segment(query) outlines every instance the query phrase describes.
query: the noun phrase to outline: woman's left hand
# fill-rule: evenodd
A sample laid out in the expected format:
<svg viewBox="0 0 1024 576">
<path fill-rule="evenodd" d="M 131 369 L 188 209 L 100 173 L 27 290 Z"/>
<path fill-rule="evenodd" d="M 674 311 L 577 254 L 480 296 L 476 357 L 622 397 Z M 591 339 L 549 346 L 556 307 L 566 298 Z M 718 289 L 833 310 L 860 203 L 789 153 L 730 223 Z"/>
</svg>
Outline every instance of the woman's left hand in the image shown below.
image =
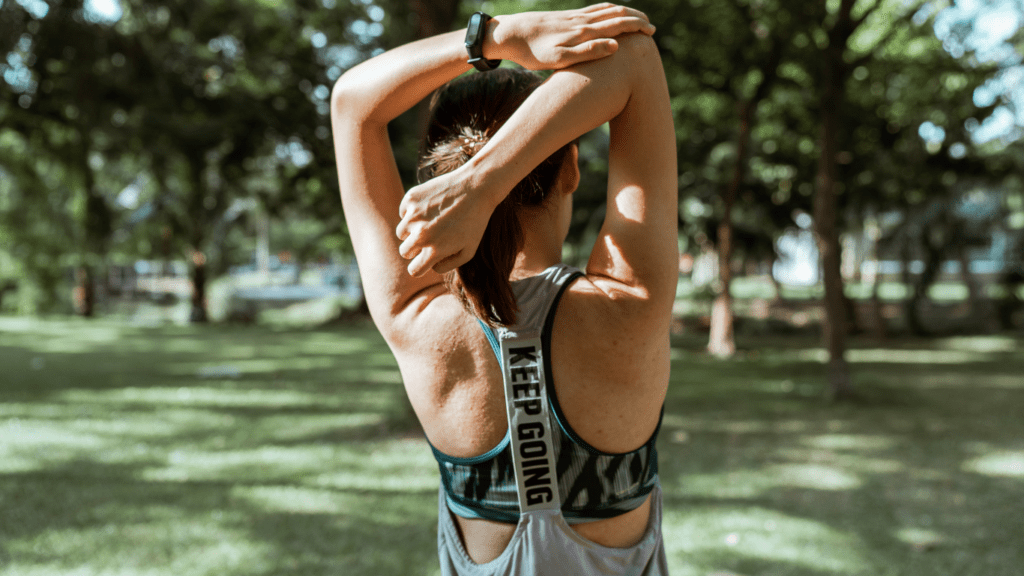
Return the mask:
<svg viewBox="0 0 1024 576">
<path fill-rule="evenodd" d="M 484 57 L 508 59 L 530 70 L 553 70 L 565 68 L 575 64 L 609 56 L 618 49 L 615 37 L 630 33 L 654 34 L 655 28 L 644 13 L 635 9 L 608 3 L 602 3 L 580 9 L 542 12 L 530 12 L 497 16 L 492 35 L 492 44 L 484 43 Z"/>
</svg>

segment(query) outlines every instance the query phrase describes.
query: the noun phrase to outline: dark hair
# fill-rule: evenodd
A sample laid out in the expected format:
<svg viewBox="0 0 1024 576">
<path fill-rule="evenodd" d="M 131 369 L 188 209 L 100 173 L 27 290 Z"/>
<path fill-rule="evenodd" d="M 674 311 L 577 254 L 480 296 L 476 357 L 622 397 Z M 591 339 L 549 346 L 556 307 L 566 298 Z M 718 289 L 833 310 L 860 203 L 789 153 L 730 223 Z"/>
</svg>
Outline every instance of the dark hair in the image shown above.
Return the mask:
<svg viewBox="0 0 1024 576">
<path fill-rule="evenodd" d="M 437 90 L 432 97 L 426 136 L 420 154 L 418 176 L 420 182 L 452 171 L 466 163 L 500 128 L 544 79 L 537 74 L 521 69 L 500 68 L 486 73 L 474 73 L 454 80 Z M 552 188 L 574 141 L 567 144 L 546 159 L 518 184 L 492 214 L 477 251 L 470 261 L 445 275 L 445 284 L 471 313 L 490 325 L 510 326 L 515 323 L 517 307 L 509 279 L 517 256 L 523 245 L 523 235 L 518 213 L 520 207 L 542 205 Z"/>
</svg>

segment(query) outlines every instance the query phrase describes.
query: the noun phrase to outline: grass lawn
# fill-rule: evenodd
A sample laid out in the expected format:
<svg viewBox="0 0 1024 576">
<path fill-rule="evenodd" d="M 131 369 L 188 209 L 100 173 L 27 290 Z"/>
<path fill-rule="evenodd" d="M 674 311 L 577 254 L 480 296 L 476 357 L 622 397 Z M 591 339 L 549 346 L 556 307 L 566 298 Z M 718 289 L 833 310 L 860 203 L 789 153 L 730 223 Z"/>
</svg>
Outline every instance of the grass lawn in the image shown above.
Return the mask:
<svg viewBox="0 0 1024 576">
<path fill-rule="evenodd" d="M 438 573 L 435 545 L 437 470 L 404 397 L 398 371 L 382 339 L 370 325 L 303 330 L 231 327 L 133 327 L 108 321 L 44 320 L 0 317 L 0 576 L 101 575 L 431 576 Z M 934 340 L 856 341 L 849 357 L 863 401 L 829 406 L 821 402 L 822 353 L 814 341 L 775 337 L 740 341 L 741 352 L 735 360 L 719 361 L 699 353 L 705 336 L 676 340 L 673 378 L 659 447 L 666 500 L 664 531 L 674 576 L 826 575 L 1019 576 L 1024 568 L 1024 339 L 995 336 Z"/>
</svg>

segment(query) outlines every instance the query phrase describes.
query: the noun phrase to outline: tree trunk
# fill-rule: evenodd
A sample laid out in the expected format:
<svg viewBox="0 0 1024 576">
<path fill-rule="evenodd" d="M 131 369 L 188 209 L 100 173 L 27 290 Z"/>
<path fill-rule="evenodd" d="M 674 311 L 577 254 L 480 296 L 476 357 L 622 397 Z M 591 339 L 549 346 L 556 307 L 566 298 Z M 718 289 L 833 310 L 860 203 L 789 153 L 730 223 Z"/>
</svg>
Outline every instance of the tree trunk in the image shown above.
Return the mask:
<svg viewBox="0 0 1024 576">
<path fill-rule="evenodd" d="M 879 295 L 881 283 L 878 272 L 876 272 L 871 288 L 870 304 L 873 321 L 873 335 L 880 340 L 885 340 L 888 336 L 887 324 L 883 312 L 883 306 Z M 876 259 L 876 266 L 879 264 Z"/>
<path fill-rule="evenodd" d="M 961 278 L 967 288 L 968 294 L 967 300 L 968 318 L 977 320 L 979 325 L 984 326 L 989 323 L 990 317 L 986 315 L 989 310 L 982 311 L 982 300 L 981 289 L 973 274 L 970 269 L 970 261 L 967 247 L 965 242 L 961 241 L 957 247 L 957 256 L 960 267 Z M 961 227 L 958 231 L 961 239 L 965 236 Z"/>
<path fill-rule="evenodd" d="M 904 315 L 908 329 L 915 335 L 922 335 L 926 333 L 919 316 L 917 308 L 920 300 L 920 283 L 914 276 L 910 269 L 913 259 L 910 243 L 911 239 L 909 234 L 905 234 L 902 250 L 901 280 L 907 293 L 904 302 Z"/>
<path fill-rule="evenodd" d="M 75 271 L 76 285 L 73 292 L 73 299 L 76 313 L 80 316 L 90 318 L 94 316 L 96 296 L 95 291 L 95 275 L 91 265 L 84 264 Z"/>
<path fill-rule="evenodd" d="M 865 253 L 865 262 L 871 262 L 873 272 L 870 276 L 870 290 L 869 303 L 871 318 L 871 331 L 874 337 L 880 340 L 885 340 L 888 336 L 887 324 L 883 312 L 883 307 L 880 296 L 880 289 L 882 282 L 882 275 L 880 251 L 880 244 L 882 240 L 882 234 L 876 214 L 871 213 L 865 219 L 865 231 L 871 247 Z"/>
<path fill-rule="evenodd" d="M 999 282 L 1006 292 L 998 302 L 996 307 L 1001 329 L 1010 330 L 1014 329 L 1017 315 L 1024 306 L 1024 301 L 1018 296 L 1018 291 L 1024 282 L 1024 268 L 1020 267 L 1022 263 L 1020 259 L 1024 252 L 1024 231 L 1020 232 L 1012 249 L 1003 254 L 1003 270 Z"/>
<path fill-rule="evenodd" d="M 784 287 L 781 281 L 776 276 L 774 273 L 774 264 L 778 261 L 778 257 L 774 257 L 769 265 L 769 277 L 772 283 L 775 293 L 772 302 L 775 305 L 783 304 L 786 300 L 784 293 Z"/>
<path fill-rule="evenodd" d="M 110 208 L 101 194 L 96 191 L 93 171 L 88 162 L 88 149 L 80 146 L 77 151 L 77 164 L 82 173 L 85 198 L 84 207 L 84 242 L 82 248 L 87 262 L 90 254 L 102 258 L 106 257 L 107 242 L 113 231 L 113 216 Z M 94 317 L 96 310 L 96 271 L 92 265 L 83 263 L 76 275 L 77 285 L 75 289 L 76 308 L 79 315 L 89 318 Z"/>
<path fill-rule="evenodd" d="M 7 293 L 16 293 L 18 288 L 17 282 L 13 280 L 6 280 L 0 283 L 0 314 L 4 313 L 3 312 L 3 300 Z"/>
<path fill-rule="evenodd" d="M 929 300 L 928 290 L 935 282 L 945 256 L 945 245 L 949 235 L 942 235 L 936 242 L 932 237 L 932 230 L 924 229 L 921 240 L 921 244 L 924 248 L 923 269 L 915 279 L 908 310 L 908 323 L 915 335 L 925 337 L 933 335 L 933 330 L 928 328 L 922 320 L 921 313 L 921 305 Z M 930 226 L 934 227 L 938 225 L 933 222 Z"/>
<path fill-rule="evenodd" d="M 192 257 L 193 262 L 191 279 L 192 289 L 190 317 L 190 322 L 195 323 L 204 323 L 208 322 L 207 302 L 206 296 L 207 274 L 207 263 L 205 255 L 201 252 L 195 251 Z"/>
<path fill-rule="evenodd" d="M 837 153 L 839 141 L 840 119 L 845 83 L 846 66 L 842 57 L 847 38 L 837 38 L 840 34 L 832 33 L 828 47 L 824 48 L 823 83 L 820 102 L 821 112 L 820 151 L 813 204 L 814 229 L 817 247 L 821 258 L 825 292 L 824 297 L 823 342 L 828 354 L 828 398 L 839 399 L 852 395 L 848 364 L 845 358 L 847 331 L 847 310 L 844 299 L 841 271 L 841 253 L 837 224 L 837 209 L 836 186 L 838 175 Z M 841 30 L 842 22 L 838 21 L 833 32 Z"/>
<path fill-rule="evenodd" d="M 738 100 L 737 109 L 739 123 L 734 171 L 730 184 L 723 194 L 723 216 L 717 230 L 717 241 L 719 256 L 719 272 L 718 293 L 713 304 L 708 349 L 711 354 L 721 357 L 731 357 L 735 352 L 733 300 L 731 294 L 732 266 L 734 239 L 732 211 L 747 171 L 747 158 L 751 135 L 753 116 L 759 103 L 767 94 L 777 75 L 778 64 L 781 58 L 784 42 L 775 41 L 762 69 L 762 80 L 749 98 Z"/>
<path fill-rule="evenodd" d="M 732 180 L 723 194 L 723 215 L 717 230 L 717 245 L 719 257 L 719 279 L 717 285 L 718 293 L 713 304 L 712 310 L 708 348 L 709 353 L 719 357 L 731 357 L 735 352 L 733 302 L 731 294 L 733 243 L 732 211 L 745 173 L 747 150 L 749 146 L 752 110 L 757 103 L 747 101 L 739 105 L 739 129 L 737 139 L 736 160 Z"/>
</svg>

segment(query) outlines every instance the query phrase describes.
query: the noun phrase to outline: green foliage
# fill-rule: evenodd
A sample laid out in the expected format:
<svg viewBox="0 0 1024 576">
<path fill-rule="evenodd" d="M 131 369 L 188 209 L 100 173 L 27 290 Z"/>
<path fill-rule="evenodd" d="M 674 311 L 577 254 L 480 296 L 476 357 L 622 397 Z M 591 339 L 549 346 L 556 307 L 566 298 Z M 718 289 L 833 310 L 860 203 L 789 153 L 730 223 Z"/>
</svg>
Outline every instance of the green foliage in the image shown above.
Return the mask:
<svg viewBox="0 0 1024 576">
<path fill-rule="evenodd" d="M 369 3 L 216 1 L 199 3 L 132 0 L 119 3 L 123 12 L 113 23 L 94 14 L 81 0 L 52 1 L 45 13 L 31 13 L 14 1 L 0 5 L 0 37 L 14 41 L 0 48 L 18 55 L 18 83 L 0 82 L 0 115 L 5 153 L 0 163 L 14 178 L 3 204 L 5 228 L 25 269 L 35 270 L 41 254 L 68 253 L 78 262 L 102 263 L 117 254 L 145 257 L 179 258 L 195 251 L 206 252 L 218 270 L 230 263 L 225 256 L 238 251 L 224 245 L 230 228 L 243 223 L 236 200 L 255 197 L 273 216 L 320 222 L 325 229 L 315 239 L 345 234 L 336 191 L 327 102 L 333 79 L 378 47 L 383 29 L 376 20 L 389 20 L 381 8 Z M 66 233 L 46 244 L 34 226 L 60 224 Z M 16 215 L 34 212 L 43 216 L 32 226 Z"/>
<path fill-rule="evenodd" d="M 0 161 L 8 185 L 0 202 L 0 224 L 23 274 L 60 279 L 64 272 L 37 271 L 37 266 L 73 265 L 139 257 L 185 257 L 194 249 L 206 253 L 217 271 L 239 261 L 252 231 L 238 201 L 252 199 L 278 222 L 316 221 L 319 233 L 291 235 L 294 251 L 314 253 L 317 245 L 348 249 L 335 182 L 327 103 L 332 83 L 344 70 L 381 49 L 407 42 L 436 15 L 454 13 L 454 29 L 477 7 L 496 13 L 578 7 L 586 2 L 543 0 L 472 3 L 444 0 L 423 3 L 419 17 L 397 0 L 371 2 L 218 0 L 209 2 L 123 0 L 120 15 L 111 21 L 90 12 L 84 0 L 52 0 L 43 11 L 12 0 L 0 4 L 0 49 L 7 57 L 0 89 Z M 738 105 L 757 96 L 746 175 L 732 218 L 758 253 L 770 252 L 772 237 L 791 225 L 794 211 L 809 211 L 819 150 L 821 61 L 841 3 L 758 0 L 732 2 L 632 0 L 654 20 L 670 88 L 679 149 L 680 219 L 690 247 L 711 234 L 722 214 L 720 195 L 732 176 L 738 132 Z M 1022 168 L 1024 156 L 1000 143 L 975 144 L 969 133 L 1004 103 L 1001 99 L 979 109 L 973 97 L 1003 64 L 972 65 L 969 47 L 952 58 L 953 41 L 936 39 L 934 28 L 940 5 L 924 4 L 920 11 L 897 0 L 855 2 L 852 18 L 864 18 L 845 44 L 846 73 L 839 160 L 840 208 L 847 229 L 858 229 L 864 211 L 907 210 L 978 185 L 996 186 Z M 599 220 L 604 188 L 606 136 L 597 131 L 580 151 L 583 179 L 571 236 L 581 258 Z M 400 171 L 411 186 L 418 136 L 417 118 L 408 114 L 392 126 Z M 922 126 L 943 130 L 942 141 L 922 139 Z M 973 23 L 957 20 L 952 35 L 966 38 Z M 59 225 L 61 235 L 47 234 L 43 222 Z"/>
</svg>

